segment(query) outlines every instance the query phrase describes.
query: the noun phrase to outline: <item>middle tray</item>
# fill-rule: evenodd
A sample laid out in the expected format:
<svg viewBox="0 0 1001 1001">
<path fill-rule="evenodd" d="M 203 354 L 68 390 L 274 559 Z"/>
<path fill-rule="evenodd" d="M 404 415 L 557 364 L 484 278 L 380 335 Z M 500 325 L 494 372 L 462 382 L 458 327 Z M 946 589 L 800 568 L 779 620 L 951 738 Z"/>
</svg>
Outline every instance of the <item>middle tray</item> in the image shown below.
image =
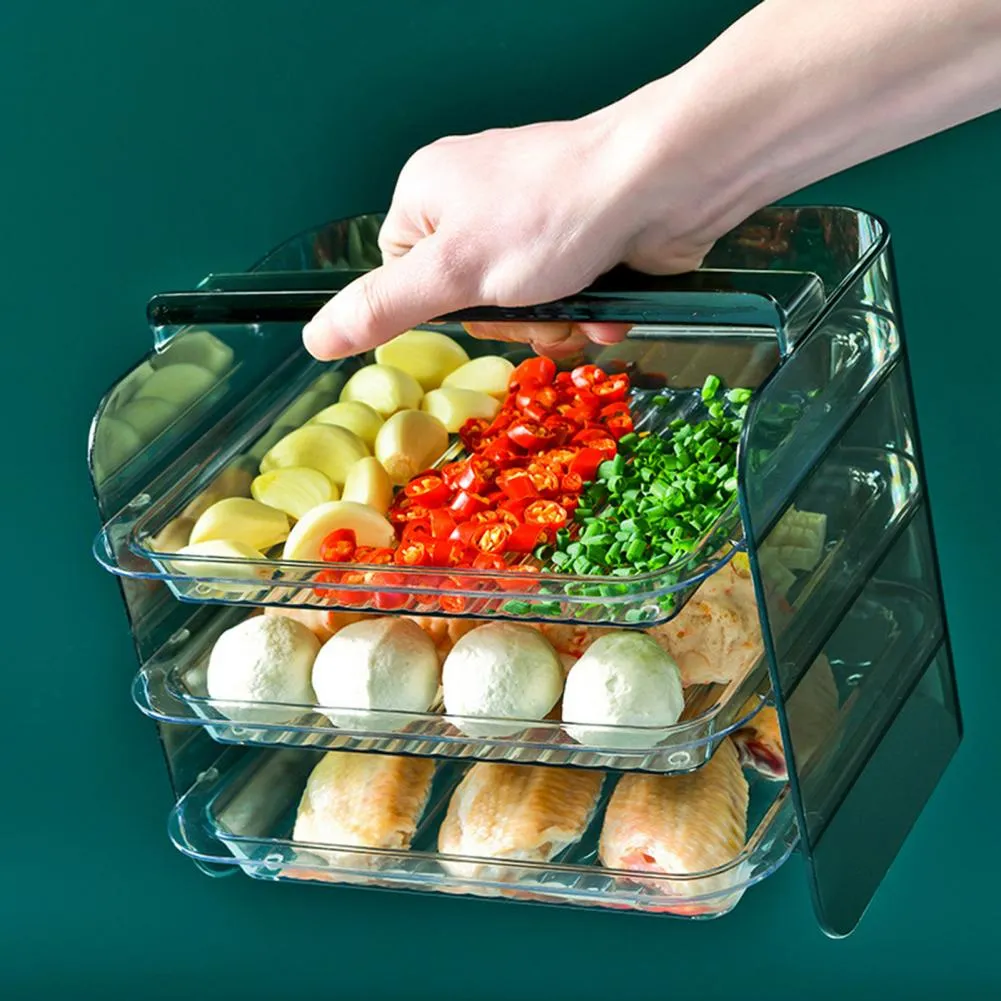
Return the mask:
<svg viewBox="0 0 1001 1001">
<path fill-rule="evenodd" d="M 218 635 L 247 617 L 245 609 L 221 609 L 199 631 L 183 630 L 141 668 L 133 683 L 133 700 L 145 714 L 161 722 L 203 726 L 219 744 L 308 747 L 319 750 L 342 750 L 656 772 L 680 772 L 698 768 L 709 759 L 722 738 L 748 722 L 760 710 L 769 686 L 764 661 L 751 659 L 726 683 L 691 684 L 684 689 L 685 706 L 681 719 L 671 727 L 608 726 L 609 744 L 631 740 L 646 747 L 626 748 L 577 743 L 562 730 L 558 704 L 546 720 L 498 720 L 445 715 L 440 693 L 434 705 L 425 713 L 377 710 L 370 728 L 334 725 L 325 713 L 365 715 L 338 707 L 233 701 L 209 698 L 205 679 L 209 655 Z M 500 723 L 522 727 L 510 736 L 484 736 L 479 728 L 475 736 L 461 732 L 468 721 L 473 727 Z"/>
</svg>

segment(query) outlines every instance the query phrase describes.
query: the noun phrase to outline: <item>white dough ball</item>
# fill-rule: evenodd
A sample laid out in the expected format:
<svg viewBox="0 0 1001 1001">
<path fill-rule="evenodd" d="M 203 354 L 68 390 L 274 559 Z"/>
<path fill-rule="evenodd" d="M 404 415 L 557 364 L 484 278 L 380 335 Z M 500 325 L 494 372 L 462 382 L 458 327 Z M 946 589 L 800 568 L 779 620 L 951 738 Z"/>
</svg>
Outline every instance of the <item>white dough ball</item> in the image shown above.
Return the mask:
<svg viewBox="0 0 1001 1001">
<path fill-rule="evenodd" d="M 654 640 L 643 632 L 617 631 L 606 635 L 595 641 L 572 667 L 567 677 L 562 710 L 565 731 L 580 743 L 609 748 L 636 748 L 655 747 L 667 734 L 667 729 L 677 722 L 684 708 L 684 699 L 679 668 L 669 654 Z M 647 727 L 643 730 L 619 731 L 607 727 Z"/>
<path fill-rule="evenodd" d="M 313 666 L 312 680 L 318 703 L 335 726 L 371 730 L 395 730 L 404 727 L 413 717 L 398 715 L 403 712 L 426 712 L 433 703 L 439 688 L 439 661 L 433 640 L 413 621 L 396 616 L 364 620 L 345 626 L 323 645 Z M 361 712 L 331 712 L 328 709 L 391 710 L 395 713 Z"/>
<path fill-rule="evenodd" d="M 498 621 L 475 628 L 457 641 L 445 661 L 443 671 L 443 693 L 446 712 L 451 715 L 520 720 L 543 720 L 559 699 L 563 687 L 564 671 L 558 655 L 545 637 L 536 628 Z M 453 725 L 469 736 L 508 736 L 525 729 L 526 723 L 476 722 L 453 720 Z"/>
<path fill-rule="evenodd" d="M 307 627 L 293 619 L 275 616 L 254 616 L 225 631 L 217 640 L 212 650 L 207 671 L 207 687 L 210 698 L 217 700 L 311 705 L 315 700 L 310 680 L 313 663 L 320 649 L 319 641 Z M 256 708 L 222 706 L 220 711 L 241 721 L 269 723 L 287 722 L 302 714 L 302 709 L 280 707 Z"/>
</svg>

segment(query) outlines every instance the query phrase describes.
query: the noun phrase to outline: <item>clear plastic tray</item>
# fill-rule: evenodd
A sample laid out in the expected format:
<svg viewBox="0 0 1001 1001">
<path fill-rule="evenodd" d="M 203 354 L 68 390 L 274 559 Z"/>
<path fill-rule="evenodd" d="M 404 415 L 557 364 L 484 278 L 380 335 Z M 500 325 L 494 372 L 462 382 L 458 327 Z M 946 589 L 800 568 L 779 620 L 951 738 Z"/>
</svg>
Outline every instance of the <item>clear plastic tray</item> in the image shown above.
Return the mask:
<svg viewBox="0 0 1001 1001">
<path fill-rule="evenodd" d="M 787 858 L 797 842 L 797 828 L 787 787 L 749 776 L 751 785 L 747 843 L 739 854 L 724 865 L 699 874 L 657 876 L 603 868 L 597 861 L 597 844 L 605 806 L 615 778 L 607 775 L 600 804 L 582 840 L 548 863 L 494 861 L 495 878 L 457 877 L 442 865 L 442 860 L 469 861 L 458 856 L 443 856 L 436 851 L 438 829 L 451 793 L 466 767 L 458 762 L 441 763 L 411 850 L 364 849 L 299 843 L 289 840 L 296 810 L 307 776 L 318 759 L 314 751 L 298 749 L 259 751 L 233 748 L 223 753 L 216 766 L 205 771 L 171 813 L 170 838 L 183 853 L 201 862 L 239 865 L 248 876 L 269 880 L 303 880 L 483 896 L 713 918 L 732 910 L 746 889 L 774 872 Z"/>
<path fill-rule="evenodd" d="M 299 372 L 291 362 L 284 372 L 282 391 L 263 395 L 263 401 L 209 432 L 107 523 L 95 542 L 96 558 L 115 574 L 164 580 L 176 597 L 186 601 L 335 607 L 329 585 L 316 580 L 318 574 L 331 571 L 331 564 L 284 561 L 192 560 L 181 574 L 170 564 L 174 552 L 157 543 L 174 520 L 228 467 L 242 462 L 252 469 L 265 441 L 298 425 L 282 425 L 284 413 L 321 383 L 330 393 L 369 357 L 354 358 L 323 367 L 302 357 Z M 699 585 L 730 556 L 743 533 L 736 501 L 691 551 L 663 569 L 630 577 L 578 577 L 549 570 L 538 574 L 465 570 L 456 581 L 429 574 L 426 568 L 397 568 L 402 585 L 334 584 L 338 590 L 358 592 L 356 608 L 377 608 L 380 595 L 393 595 L 395 611 L 413 614 L 455 613 L 455 598 L 465 600 L 464 614 L 479 617 L 532 617 L 597 624 L 658 624 L 675 615 Z M 586 359 L 609 369 L 629 371 L 634 387 L 634 418 L 640 428 L 663 434 L 674 416 L 696 416 L 701 406 L 699 389 L 706 374 L 719 374 L 727 386 L 759 386 L 779 364 L 778 342 L 768 331 L 636 327 L 622 345 L 589 348 Z M 824 389 L 801 405 L 804 435 L 818 415 L 846 405 L 886 364 L 876 335 L 863 327 L 847 328 L 832 337 L 805 342 L 799 350 L 806 363 L 824 374 Z M 508 345 L 493 345 L 466 337 L 459 326 L 446 324 L 435 327 L 459 339 L 471 356 L 498 351 L 517 361 L 523 356 Z M 796 432 L 768 462 L 779 462 L 795 445 Z M 651 407 L 653 395 L 670 398 L 670 407 Z M 200 562 L 216 566 L 200 574 L 190 569 Z M 282 332 L 294 357 L 292 331 Z M 439 600 L 446 594 L 452 600 L 442 608 Z"/>
<path fill-rule="evenodd" d="M 577 743 L 561 729 L 558 704 L 548 720 L 525 720 L 521 731 L 505 737 L 465 736 L 462 717 L 445 715 L 440 697 L 427 713 L 379 711 L 381 730 L 335 727 L 317 706 L 224 701 L 207 696 L 205 674 L 211 647 L 220 633 L 245 618 L 243 609 L 226 609 L 196 636 L 183 631 L 141 669 L 134 682 L 133 697 L 140 710 L 161 722 L 203 725 L 215 740 L 227 744 L 283 745 L 328 750 L 349 750 L 597 768 L 669 772 L 688 771 L 703 765 L 726 734 L 747 723 L 760 708 L 769 684 L 763 660 L 751 664 L 728 684 L 693 685 L 685 689 L 685 707 L 681 720 L 667 731 L 653 747 L 646 731 L 654 728 L 607 726 L 610 744 L 620 743 L 623 736 L 640 738 L 647 746 L 636 750 Z M 262 710 L 283 721 L 263 723 L 258 720 Z M 399 729 L 387 729 L 387 718 L 399 717 Z M 325 707 L 331 714 L 348 711 L 335 707 Z M 501 722 L 479 717 L 474 723 Z"/>
</svg>

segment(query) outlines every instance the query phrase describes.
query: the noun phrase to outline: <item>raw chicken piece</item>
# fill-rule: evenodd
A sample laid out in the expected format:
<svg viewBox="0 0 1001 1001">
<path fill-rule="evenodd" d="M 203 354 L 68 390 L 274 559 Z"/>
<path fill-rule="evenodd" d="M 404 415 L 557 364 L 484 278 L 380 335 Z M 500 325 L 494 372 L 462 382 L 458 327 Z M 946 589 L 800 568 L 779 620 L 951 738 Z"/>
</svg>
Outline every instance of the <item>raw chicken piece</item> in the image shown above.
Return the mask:
<svg viewBox="0 0 1001 1001">
<path fill-rule="evenodd" d="M 364 848 L 408 849 L 428 799 L 435 770 L 434 761 L 424 758 L 333 751 L 325 753 L 309 776 L 297 813 L 293 835 L 296 842 Z M 355 868 L 378 864 L 361 854 L 324 852 L 320 856 L 332 864 Z"/>
<path fill-rule="evenodd" d="M 456 642 L 473 629 L 489 620 L 481 620 L 462 618 L 448 618 L 429 616 L 407 616 L 425 631 L 433 640 L 440 659 L 444 661 Z"/>
<path fill-rule="evenodd" d="M 592 626 L 554 623 L 538 623 L 537 627 L 560 654 L 565 654 L 575 658 L 582 656 L 597 639 L 614 631 L 612 628 Z"/>
<path fill-rule="evenodd" d="M 331 611 L 290 606 L 270 606 L 264 609 L 264 615 L 274 615 L 287 617 L 297 621 L 308 628 L 317 638 L 323 644 L 342 628 L 365 618 L 367 613 Z"/>
<path fill-rule="evenodd" d="M 743 850 L 746 839 L 746 821 L 749 791 L 734 745 L 725 739 L 708 763 L 694 773 L 682 775 L 626 774 L 619 781 L 607 807 L 599 845 L 599 860 L 609 868 L 670 875 L 697 874 L 729 863 Z M 660 895 L 679 898 L 679 903 L 664 908 L 674 913 L 695 914 L 730 909 L 732 895 L 686 904 L 684 899 L 707 894 L 723 894 L 733 886 L 737 873 L 732 871 L 694 880 L 636 879 Z"/>
<path fill-rule="evenodd" d="M 446 817 L 439 831 L 438 848 L 443 854 L 471 856 L 484 859 L 483 863 L 448 861 L 442 864 L 451 873 L 473 879 L 512 880 L 510 866 L 497 867 L 489 864 L 489 860 L 546 862 L 581 838 L 595 810 L 603 779 L 602 773 L 593 770 L 480 762 L 470 768 L 452 795 Z"/>
<path fill-rule="evenodd" d="M 727 683 L 744 675 L 761 655 L 763 649 L 753 581 L 742 553 L 738 555 L 705 581 L 676 616 L 665 624 L 650 628 L 649 634 L 672 655 L 680 669 L 684 686 L 712 683 Z"/>
<path fill-rule="evenodd" d="M 837 727 L 839 710 L 839 697 L 833 673 L 825 655 L 821 654 L 795 690 L 789 701 L 788 709 L 798 768 L 802 769 Z M 788 770 L 776 709 L 767 705 L 732 736 L 742 761 L 767 778 L 785 782 L 788 778 Z M 741 712 L 750 710 L 756 697 L 747 703 Z"/>
</svg>

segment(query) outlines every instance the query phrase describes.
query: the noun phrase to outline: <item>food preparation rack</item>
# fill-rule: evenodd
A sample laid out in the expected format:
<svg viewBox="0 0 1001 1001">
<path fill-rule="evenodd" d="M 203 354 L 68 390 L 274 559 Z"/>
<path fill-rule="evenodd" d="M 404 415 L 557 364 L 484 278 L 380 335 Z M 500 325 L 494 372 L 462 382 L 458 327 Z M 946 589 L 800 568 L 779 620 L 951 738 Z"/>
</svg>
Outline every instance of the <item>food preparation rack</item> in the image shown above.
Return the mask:
<svg viewBox="0 0 1001 1001">
<path fill-rule="evenodd" d="M 729 911 L 745 888 L 775 870 L 797 841 L 805 857 L 820 926 L 832 936 L 852 930 L 960 740 L 961 727 L 886 226 L 865 212 L 825 207 L 767 209 L 719 243 L 700 273 L 666 280 L 616 271 L 572 299 L 529 309 L 479 308 L 438 320 L 473 355 L 498 349 L 464 337 L 460 322 L 472 320 L 601 320 L 633 324 L 622 345 L 589 349 L 586 360 L 632 377 L 634 420 L 645 430 L 668 435 L 672 419 L 698 415 L 706 375 L 753 390 L 740 441 L 737 499 L 687 555 L 654 572 L 609 580 L 555 573 L 464 572 L 462 614 L 479 619 L 525 619 L 583 628 L 599 625 L 656 629 L 678 615 L 702 583 L 734 557 L 749 561 L 762 629 L 762 657 L 732 682 L 688 689 L 684 716 L 655 748 L 641 751 L 573 743 L 554 720 L 530 720 L 511 738 L 471 739 L 435 706 L 394 732 L 334 727 L 318 706 L 288 706 L 284 721 L 261 723 L 250 706 L 209 699 L 204 687 L 204 659 L 216 636 L 263 605 L 331 607 L 319 564 L 186 558 L 180 567 L 171 526 L 233 469 L 253 467 L 269 444 L 333 400 L 361 358 L 321 366 L 301 350 L 300 327 L 317 306 L 377 259 L 378 215 L 343 221 L 294 238 L 244 275 L 210 275 L 195 292 L 162 295 L 150 302 L 157 349 L 113 386 L 99 407 L 91 432 L 90 461 L 103 526 L 94 555 L 120 579 L 141 666 L 132 690 L 138 706 L 157 722 L 176 798 L 170 833 L 178 847 L 210 873 L 240 868 L 252 875 L 449 891 L 704 916 Z M 500 881 L 456 878 L 434 855 L 432 833 L 447 791 L 470 759 L 604 769 L 609 789 L 620 771 L 681 772 L 704 765 L 724 737 L 752 724 L 764 699 L 779 716 L 788 782 L 755 781 L 749 842 L 725 872 L 642 879 L 595 865 L 595 822 L 581 843 L 550 865 L 511 864 Z M 423 755 L 441 759 L 436 787 L 411 853 L 328 849 L 289 842 L 291 811 L 316 754 L 328 749 Z M 196 360 L 215 377 L 192 390 L 148 435 L 123 427 L 123 409 L 158 372 Z M 769 537 L 792 508 L 827 515 L 824 555 L 814 568 L 777 581 L 769 555 Z M 438 616 L 441 585 L 417 567 L 393 588 L 395 612 Z M 834 674 L 838 702 L 821 728 L 805 694 L 823 670 Z"/>
</svg>

